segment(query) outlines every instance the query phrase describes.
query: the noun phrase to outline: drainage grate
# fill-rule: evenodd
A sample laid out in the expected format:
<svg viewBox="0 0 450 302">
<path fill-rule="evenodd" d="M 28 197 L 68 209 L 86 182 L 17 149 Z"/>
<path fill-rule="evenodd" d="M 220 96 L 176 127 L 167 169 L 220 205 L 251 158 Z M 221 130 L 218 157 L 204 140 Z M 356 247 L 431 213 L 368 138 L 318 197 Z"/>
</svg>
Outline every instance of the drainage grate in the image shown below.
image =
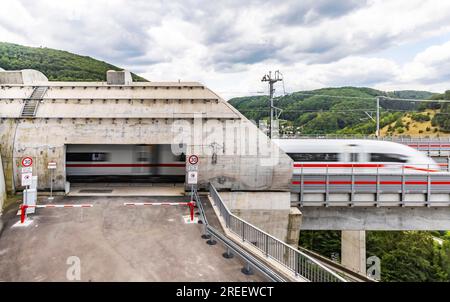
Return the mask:
<svg viewBox="0 0 450 302">
<path fill-rule="evenodd" d="M 77 192 L 82 193 L 111 193 L 114 191 L 110 189 L 83 189 L 85 190 L 80 190 Z"/>
</svg>

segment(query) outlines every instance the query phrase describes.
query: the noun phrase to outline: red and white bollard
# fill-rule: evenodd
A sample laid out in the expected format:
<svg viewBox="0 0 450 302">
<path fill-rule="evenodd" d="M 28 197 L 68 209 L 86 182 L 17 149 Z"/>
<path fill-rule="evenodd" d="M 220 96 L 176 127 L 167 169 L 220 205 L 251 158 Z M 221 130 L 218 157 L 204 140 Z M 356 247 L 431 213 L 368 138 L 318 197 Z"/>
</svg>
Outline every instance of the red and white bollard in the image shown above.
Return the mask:
<svg viewBox="0 0 450 302">
<path fill-rule="evenodd" d="M 195 220 L 194 219 L 194 213 L 195 201 L 192 201 L 192 200 L 188 203 L 189 209 L 190 207 L 190 211 L 191 221 Z"/>
<path fill-rule="evenodd" d="M 26 213 L 28 206 L 29 205 L 24 205 L 22 204 L 20 208 L 21 208 L 21 223 L 22 225 L 25 221 L 27 217 L 26 214 Z"/>
</svg>

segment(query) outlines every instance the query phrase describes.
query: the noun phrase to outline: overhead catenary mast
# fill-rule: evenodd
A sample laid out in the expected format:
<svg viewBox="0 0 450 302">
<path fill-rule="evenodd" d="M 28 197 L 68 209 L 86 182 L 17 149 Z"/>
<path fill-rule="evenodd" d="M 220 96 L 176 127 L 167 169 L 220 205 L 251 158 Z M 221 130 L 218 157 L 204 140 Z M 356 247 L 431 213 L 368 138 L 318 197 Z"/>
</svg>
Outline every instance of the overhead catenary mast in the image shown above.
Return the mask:
<svg viewBox="0 0 450 302">
<path fill-rule="evenodd" d="M 273 100 L 273 98 L 275 90 L 273 86 L 275 82 L 281 81 L 283 80 L 282 75 L 278 70 L 274 72 L 274 76 L 272 78 L 272 73 L 270 70 L 268 74 L 264 75 L 261 81 L 264 82 L 268 82 L 269 84 L 269 105 L 270 109 L 269 124 L 269 132 L 268 134 L 270 138 L 273 138 L 273 130 L 275 118 L 278 119 L 278 116 L 275 116 L 275 110 L 279 108 L 274 107 Z"/>
</svg>

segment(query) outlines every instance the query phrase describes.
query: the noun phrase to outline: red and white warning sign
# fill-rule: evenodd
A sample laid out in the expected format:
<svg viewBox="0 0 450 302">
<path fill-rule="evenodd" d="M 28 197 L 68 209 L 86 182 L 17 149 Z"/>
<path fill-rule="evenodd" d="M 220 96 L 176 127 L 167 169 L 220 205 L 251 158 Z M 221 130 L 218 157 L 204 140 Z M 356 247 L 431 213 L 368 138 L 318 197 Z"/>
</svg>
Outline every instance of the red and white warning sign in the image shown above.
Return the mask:
<svg viewBox="0 0 450 302">
<path fill-rule="evenodd" d="M 199 159 L 197 155 L 191 155 L 190 157 L 189 155 L 188 161 L 190 165 L 194 165 L 198 164 Z"/>
<path fill-rule="evenodd" d="M 21 163 L 23 167 L 28 167 L 32 166 L 33 161 L 31 157 L 26 157 L 22 158 L 22 159 Z"/>
</svg>

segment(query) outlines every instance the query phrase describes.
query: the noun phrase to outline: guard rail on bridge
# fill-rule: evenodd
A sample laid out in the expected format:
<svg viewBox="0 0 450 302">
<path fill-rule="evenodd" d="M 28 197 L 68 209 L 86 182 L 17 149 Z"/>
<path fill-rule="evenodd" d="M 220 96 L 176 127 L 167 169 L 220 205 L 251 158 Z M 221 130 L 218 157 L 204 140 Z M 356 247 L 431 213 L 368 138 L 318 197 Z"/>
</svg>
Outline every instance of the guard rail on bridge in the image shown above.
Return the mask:
<svg viewBox="0 0 450 302">
<path fill-rule="evenodd" d="M 296 249 L 256 227 L 231 213 L 221 198 L 214 186 L 211 183 L 209 191 L 214 204 L 218 209 L 220 215 L 225 223 L 226 228 L 231 232 L 236 235 L 244 242 L 250 243 L 267 257 L 274 260 L 292 272 L 295 276 L 299 276 L 309 281 L 316 282 L 345 282 L 346 279 L 334 272 L 318 261 L 306 254 Z"/>
<path fill-rule="evenodd" d="M 332 165 L 321 165 L 321 170 L 301 167 L 295 168 L 290 191 L 298 195 L 298 199 L 293 201 L 301 206 L 450 206 L 450 172 L 436 172 L 428 167 L 412 172 L 404 168 L 395 168 L 395 164 L 388 167 L 377 167 L 369 169 L 361 169 L 359 165 L 348 164 L 347 168 L 338 170 Z M 388 171 L 393 168 L 393 172 Z"/>
</svg>

